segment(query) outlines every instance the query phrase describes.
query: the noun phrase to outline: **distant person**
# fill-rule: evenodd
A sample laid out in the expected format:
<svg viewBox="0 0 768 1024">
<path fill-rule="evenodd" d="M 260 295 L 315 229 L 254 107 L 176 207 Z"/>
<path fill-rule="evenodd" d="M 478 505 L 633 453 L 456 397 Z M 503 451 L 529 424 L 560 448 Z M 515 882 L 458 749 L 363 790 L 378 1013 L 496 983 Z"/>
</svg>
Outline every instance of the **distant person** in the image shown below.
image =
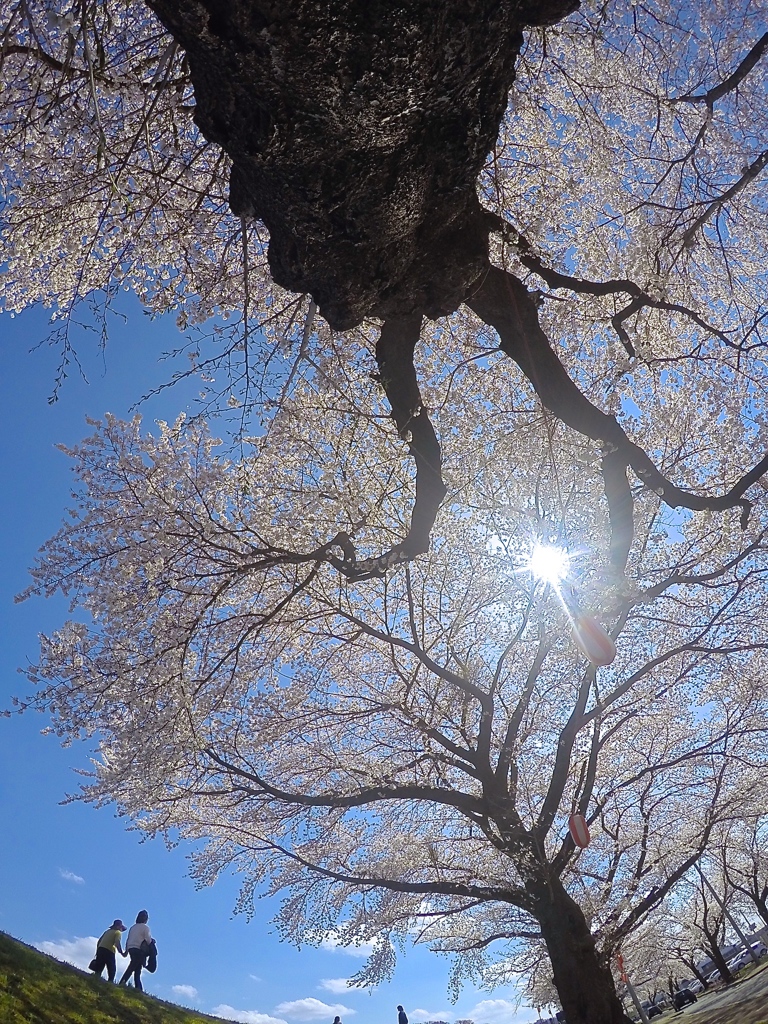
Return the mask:
<svg viewBox="0 0 768 1024">
<path fill-rule="evenodd" d="M 397 1005 L 398 1015 L 398 1024 L 408 1024 L 408 1018 L 406 1014 L 402 1005 Z"/>
<path fill-rule="evenodd" d="M 116 973 L 116 951 L 123 957 L 127 957 L 127 953 L 123 951 L 121 944 L 122 934 L 127 928 L 120 919 L 115 919 L 112 925 L 102 934 L 97 943 L 96 955 L 89 966 L 95 975 L 101 977 L 105 967 L 107 968 L 108 980 L 113 983 Z"/>
<path fill-rule="evenodd" d="M 337 1015 L 334 1019 L 334 1020 L 333 1024 L 342 1024 L 341 1018 L 338 1016 Z"/>
<path fill-rule="evenodd" d="M 135 923 L 128 932 L 126 940 L 126 949 L 131 961 L 120 981 L 121 985 L 127 984 L 128 980 L 133 976 L 135 988 L 142 991 L 141 972 L 153 943 L 152 937 L 147 922 L 149 913 L 145 910 L 141 910 L 137 916 Z"/>
</svg>

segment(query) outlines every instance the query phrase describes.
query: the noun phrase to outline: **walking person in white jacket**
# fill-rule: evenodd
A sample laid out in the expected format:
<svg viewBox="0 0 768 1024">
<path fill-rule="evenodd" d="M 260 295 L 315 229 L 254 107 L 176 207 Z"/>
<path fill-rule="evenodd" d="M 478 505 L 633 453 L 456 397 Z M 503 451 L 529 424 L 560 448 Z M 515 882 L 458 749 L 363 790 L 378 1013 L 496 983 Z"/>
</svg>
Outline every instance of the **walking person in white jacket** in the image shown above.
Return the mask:
<svg viewBox="0 0 768 1024">
<path fill-rule="evenodd" d="M 135 924 L 129 929 L 126 939 L 126 950 L 130 958 L 130 963 L 120 981 L 121 986 L 127 983 L 133 975 L 135 988 L 142 991 L 141 972 L 145 962 L 146 954 L 146 947 L 142 948 L 144 941 L 148 945 L 153 941 L 147 922 L 149 913 L 145 910 L 141 910 L 137 916 Z"/>
</svg>

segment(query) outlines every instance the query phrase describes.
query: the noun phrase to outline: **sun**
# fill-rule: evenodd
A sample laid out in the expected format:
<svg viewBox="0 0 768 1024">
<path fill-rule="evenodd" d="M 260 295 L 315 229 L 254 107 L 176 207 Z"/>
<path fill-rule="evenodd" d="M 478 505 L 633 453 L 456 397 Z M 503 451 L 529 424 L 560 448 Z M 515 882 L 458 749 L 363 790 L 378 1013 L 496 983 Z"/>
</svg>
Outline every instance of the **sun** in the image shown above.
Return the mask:
<svg viewBox="0 0 768 1024">
<path fill-rule="evenodd" d="M 533 576 L 556 587 L 567 575 L 570 567 L 570 559 L 566 550 L 557 546 L 537 543 L 533 547 L 528 562 L 527 567 Z"/>
</svg>

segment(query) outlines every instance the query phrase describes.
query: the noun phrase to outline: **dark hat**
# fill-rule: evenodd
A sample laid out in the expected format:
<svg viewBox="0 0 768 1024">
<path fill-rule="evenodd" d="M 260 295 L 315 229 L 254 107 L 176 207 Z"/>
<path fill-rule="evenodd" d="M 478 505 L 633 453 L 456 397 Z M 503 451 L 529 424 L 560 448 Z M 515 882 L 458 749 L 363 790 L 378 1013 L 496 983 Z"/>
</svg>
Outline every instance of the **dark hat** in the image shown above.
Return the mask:
<svg viewBox="0 0 768 1024">
<path fill-rule="evenodd" d="M 125 931 L 126 927 L 120 919 L 115 919 L 111 927 L 114 929 L 118 929 L 121 931 Z"/>
</svg>

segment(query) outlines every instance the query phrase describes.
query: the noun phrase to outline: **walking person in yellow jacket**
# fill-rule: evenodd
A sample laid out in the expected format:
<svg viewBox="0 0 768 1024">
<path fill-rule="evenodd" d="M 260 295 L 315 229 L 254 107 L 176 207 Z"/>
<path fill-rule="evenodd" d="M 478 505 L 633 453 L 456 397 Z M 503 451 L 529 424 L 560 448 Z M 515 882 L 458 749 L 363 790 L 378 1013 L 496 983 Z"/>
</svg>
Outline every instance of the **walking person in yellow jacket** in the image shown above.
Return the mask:
<svg viewBox="0 0 768 1024">
<path fill-rule="evenodd" d="M 103 968 L 107 967 L 108 981 L 114 982 L 116 971 L 116 950 L 123 957 L 127 957 L 127 953 L 123 951 L 121 944 L 122 933 L 127 929 L 120 919 L 115 919 L 112 925 L 102 934 L 97 943 L 96 957 L 91 961 L 90 968 L 97 976 L 102 977 Z"/>
</svg>

